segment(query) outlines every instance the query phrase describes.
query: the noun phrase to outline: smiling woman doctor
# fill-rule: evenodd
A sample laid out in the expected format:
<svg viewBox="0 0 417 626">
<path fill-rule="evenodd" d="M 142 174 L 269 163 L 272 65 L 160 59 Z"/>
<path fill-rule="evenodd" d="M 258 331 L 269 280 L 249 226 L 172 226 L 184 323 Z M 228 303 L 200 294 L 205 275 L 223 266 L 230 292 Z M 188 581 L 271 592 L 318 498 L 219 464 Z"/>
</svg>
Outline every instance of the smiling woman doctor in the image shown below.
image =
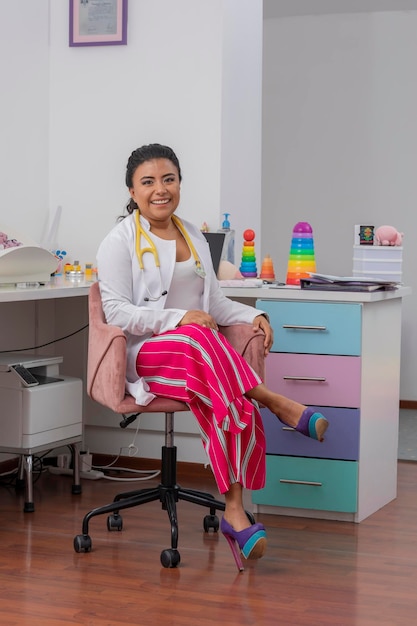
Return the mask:
<svg viewBox="0 0 417 626">
<path fill-rule="evenodd" d="M 152 143 L 136 149 L 127 162 L 126 183 L 131 197 L 127 207 L 127 216 L 121 219 L 100 245 L 97 257 L 99 282 L 104 312 L 108 323 L 121 327 L 127 338 L 127 388 L 139 404 L 147 405 L 156 395 L 186 401 L 198 422 L 204 447 L 208 455 L 219 491 L 225 496 L 225 509 L 221 529 L 235 555 L 239 551 L 247 558 L 260 558 L 266 549 L 266 534 L 263 524 L 251 525 L 244 511 L 242 488 L 261 489 L 265 482 L 265 440 L 258 402 L 266 406 L 283 422 L 305 435 L 322 441 L 328 423 L 321 413 L 268 390 L 254 371 L 218 331 L 218 325 L 249 323 L 265 333 L 264 345 L 266 355 L 272 346 L 273 334 L 266 316 L 255 308 L 227 299 L 222 292 L 213 269 L 208 244 L 196 226 L 174 215 L 180 200 L 181 169 L 177 157 L 170 147 Z"/>
</svg>

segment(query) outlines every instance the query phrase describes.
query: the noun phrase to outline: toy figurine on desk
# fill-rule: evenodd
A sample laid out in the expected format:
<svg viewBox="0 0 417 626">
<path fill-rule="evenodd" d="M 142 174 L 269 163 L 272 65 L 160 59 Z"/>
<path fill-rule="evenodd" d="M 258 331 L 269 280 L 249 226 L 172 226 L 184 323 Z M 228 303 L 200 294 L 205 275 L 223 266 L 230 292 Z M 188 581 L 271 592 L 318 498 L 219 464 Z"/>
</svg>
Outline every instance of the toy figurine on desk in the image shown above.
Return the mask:
<svg viewBox="0 0 417 626">
<path fill-rule="evenodd" d="M 375 232 L 375 244 L 383 246 L 401 246 L 404 234 L 397 231 L 397 229 L 388 225 L 384 225 L 377 228 Z"/>
<path fill-rule="evenodd" d="M 6 249 L 8 248 L 17 247 L 22 245 L 22 243 L 17 241 L 16 239 L 9 239 L 7 234 L 3 232 L 0 231 L 0 250 Z"/>
<path fill-rule="evenodd" d="M 68 253 L 64 250 L 60 250 L 56 249 L 58 250 L 53 250 L 52 252 L 58 260 L 58 265 L 56 270 L 54 273 L 55 276 L 63 274 L 64 258 L 67 254 Z"/>
</svg>

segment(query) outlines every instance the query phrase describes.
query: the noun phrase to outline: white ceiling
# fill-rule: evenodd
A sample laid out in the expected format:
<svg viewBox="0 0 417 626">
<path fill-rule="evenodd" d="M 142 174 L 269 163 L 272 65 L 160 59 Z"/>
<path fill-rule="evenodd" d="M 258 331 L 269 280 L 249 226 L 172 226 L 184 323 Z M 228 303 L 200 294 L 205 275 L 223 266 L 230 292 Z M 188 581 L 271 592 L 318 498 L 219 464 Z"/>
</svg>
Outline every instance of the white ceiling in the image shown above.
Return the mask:
<svg viewBox="0 0 417 626">
<path fill-rule="evenodd" d="M 292 16 L 343 13 L 371 12 L 380 11 L 392 11 L 417 10 L 417 0 L 264 0 L 264 18 L 276 18 Z"/>
</svg>

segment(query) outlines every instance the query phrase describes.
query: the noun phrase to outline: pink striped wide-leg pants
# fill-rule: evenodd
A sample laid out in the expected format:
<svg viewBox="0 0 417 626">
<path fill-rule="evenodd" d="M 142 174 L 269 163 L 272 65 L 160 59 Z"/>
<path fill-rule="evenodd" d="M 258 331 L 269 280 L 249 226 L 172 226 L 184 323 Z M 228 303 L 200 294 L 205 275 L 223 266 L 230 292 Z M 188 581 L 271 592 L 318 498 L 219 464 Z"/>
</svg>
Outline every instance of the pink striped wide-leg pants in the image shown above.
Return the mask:
<svg viewBox="0 0 417 626">
<path fill-rule="evenodd" d="M 143 344 L 137 357 L 137 371 L 139 376 L 144 378 L 153 394 L 186 402 L 197 419 L 204 447 L 209 459 L 220 493 L 224 493 L 236 482 L 249 489 L 261 489 L 265 483 L 265 438 L 262 421 L 257 403 L 243 395 L 262 381 L 245 360 L 229 343 L 221 333 L 195 324 L 191 324 L 152 337 Z"/>
</svg>

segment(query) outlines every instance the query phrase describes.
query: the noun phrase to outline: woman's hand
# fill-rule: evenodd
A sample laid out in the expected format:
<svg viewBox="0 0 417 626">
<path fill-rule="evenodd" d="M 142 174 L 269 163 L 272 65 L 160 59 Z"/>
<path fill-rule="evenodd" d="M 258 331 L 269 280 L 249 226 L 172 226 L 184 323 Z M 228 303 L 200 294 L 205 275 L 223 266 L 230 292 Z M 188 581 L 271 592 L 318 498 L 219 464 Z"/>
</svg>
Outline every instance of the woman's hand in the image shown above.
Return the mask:
<svg viewBox="0 0 417 626">
<path fill-rule="evenodd" d="M 262 330 L 265 335 L 264 343 L 265 353 L 266 356 L 268 354 L 272 346 L 273 342 L 273 330 L 269 323 L 267 319 L 264 315 L 260 315 L 255 317 L 253 321 L 253 326 L 254 330 Z"/>
<path fill-rule="evenodd" d="M 189 310 L 183 317 L 177 325 L 178 327 L 189 324 L 197 324 L 201 326 L 218 330 L 218 326 L 216 322 L 212 316 L 205 312 L 201 310 Z"/>
</svg>

